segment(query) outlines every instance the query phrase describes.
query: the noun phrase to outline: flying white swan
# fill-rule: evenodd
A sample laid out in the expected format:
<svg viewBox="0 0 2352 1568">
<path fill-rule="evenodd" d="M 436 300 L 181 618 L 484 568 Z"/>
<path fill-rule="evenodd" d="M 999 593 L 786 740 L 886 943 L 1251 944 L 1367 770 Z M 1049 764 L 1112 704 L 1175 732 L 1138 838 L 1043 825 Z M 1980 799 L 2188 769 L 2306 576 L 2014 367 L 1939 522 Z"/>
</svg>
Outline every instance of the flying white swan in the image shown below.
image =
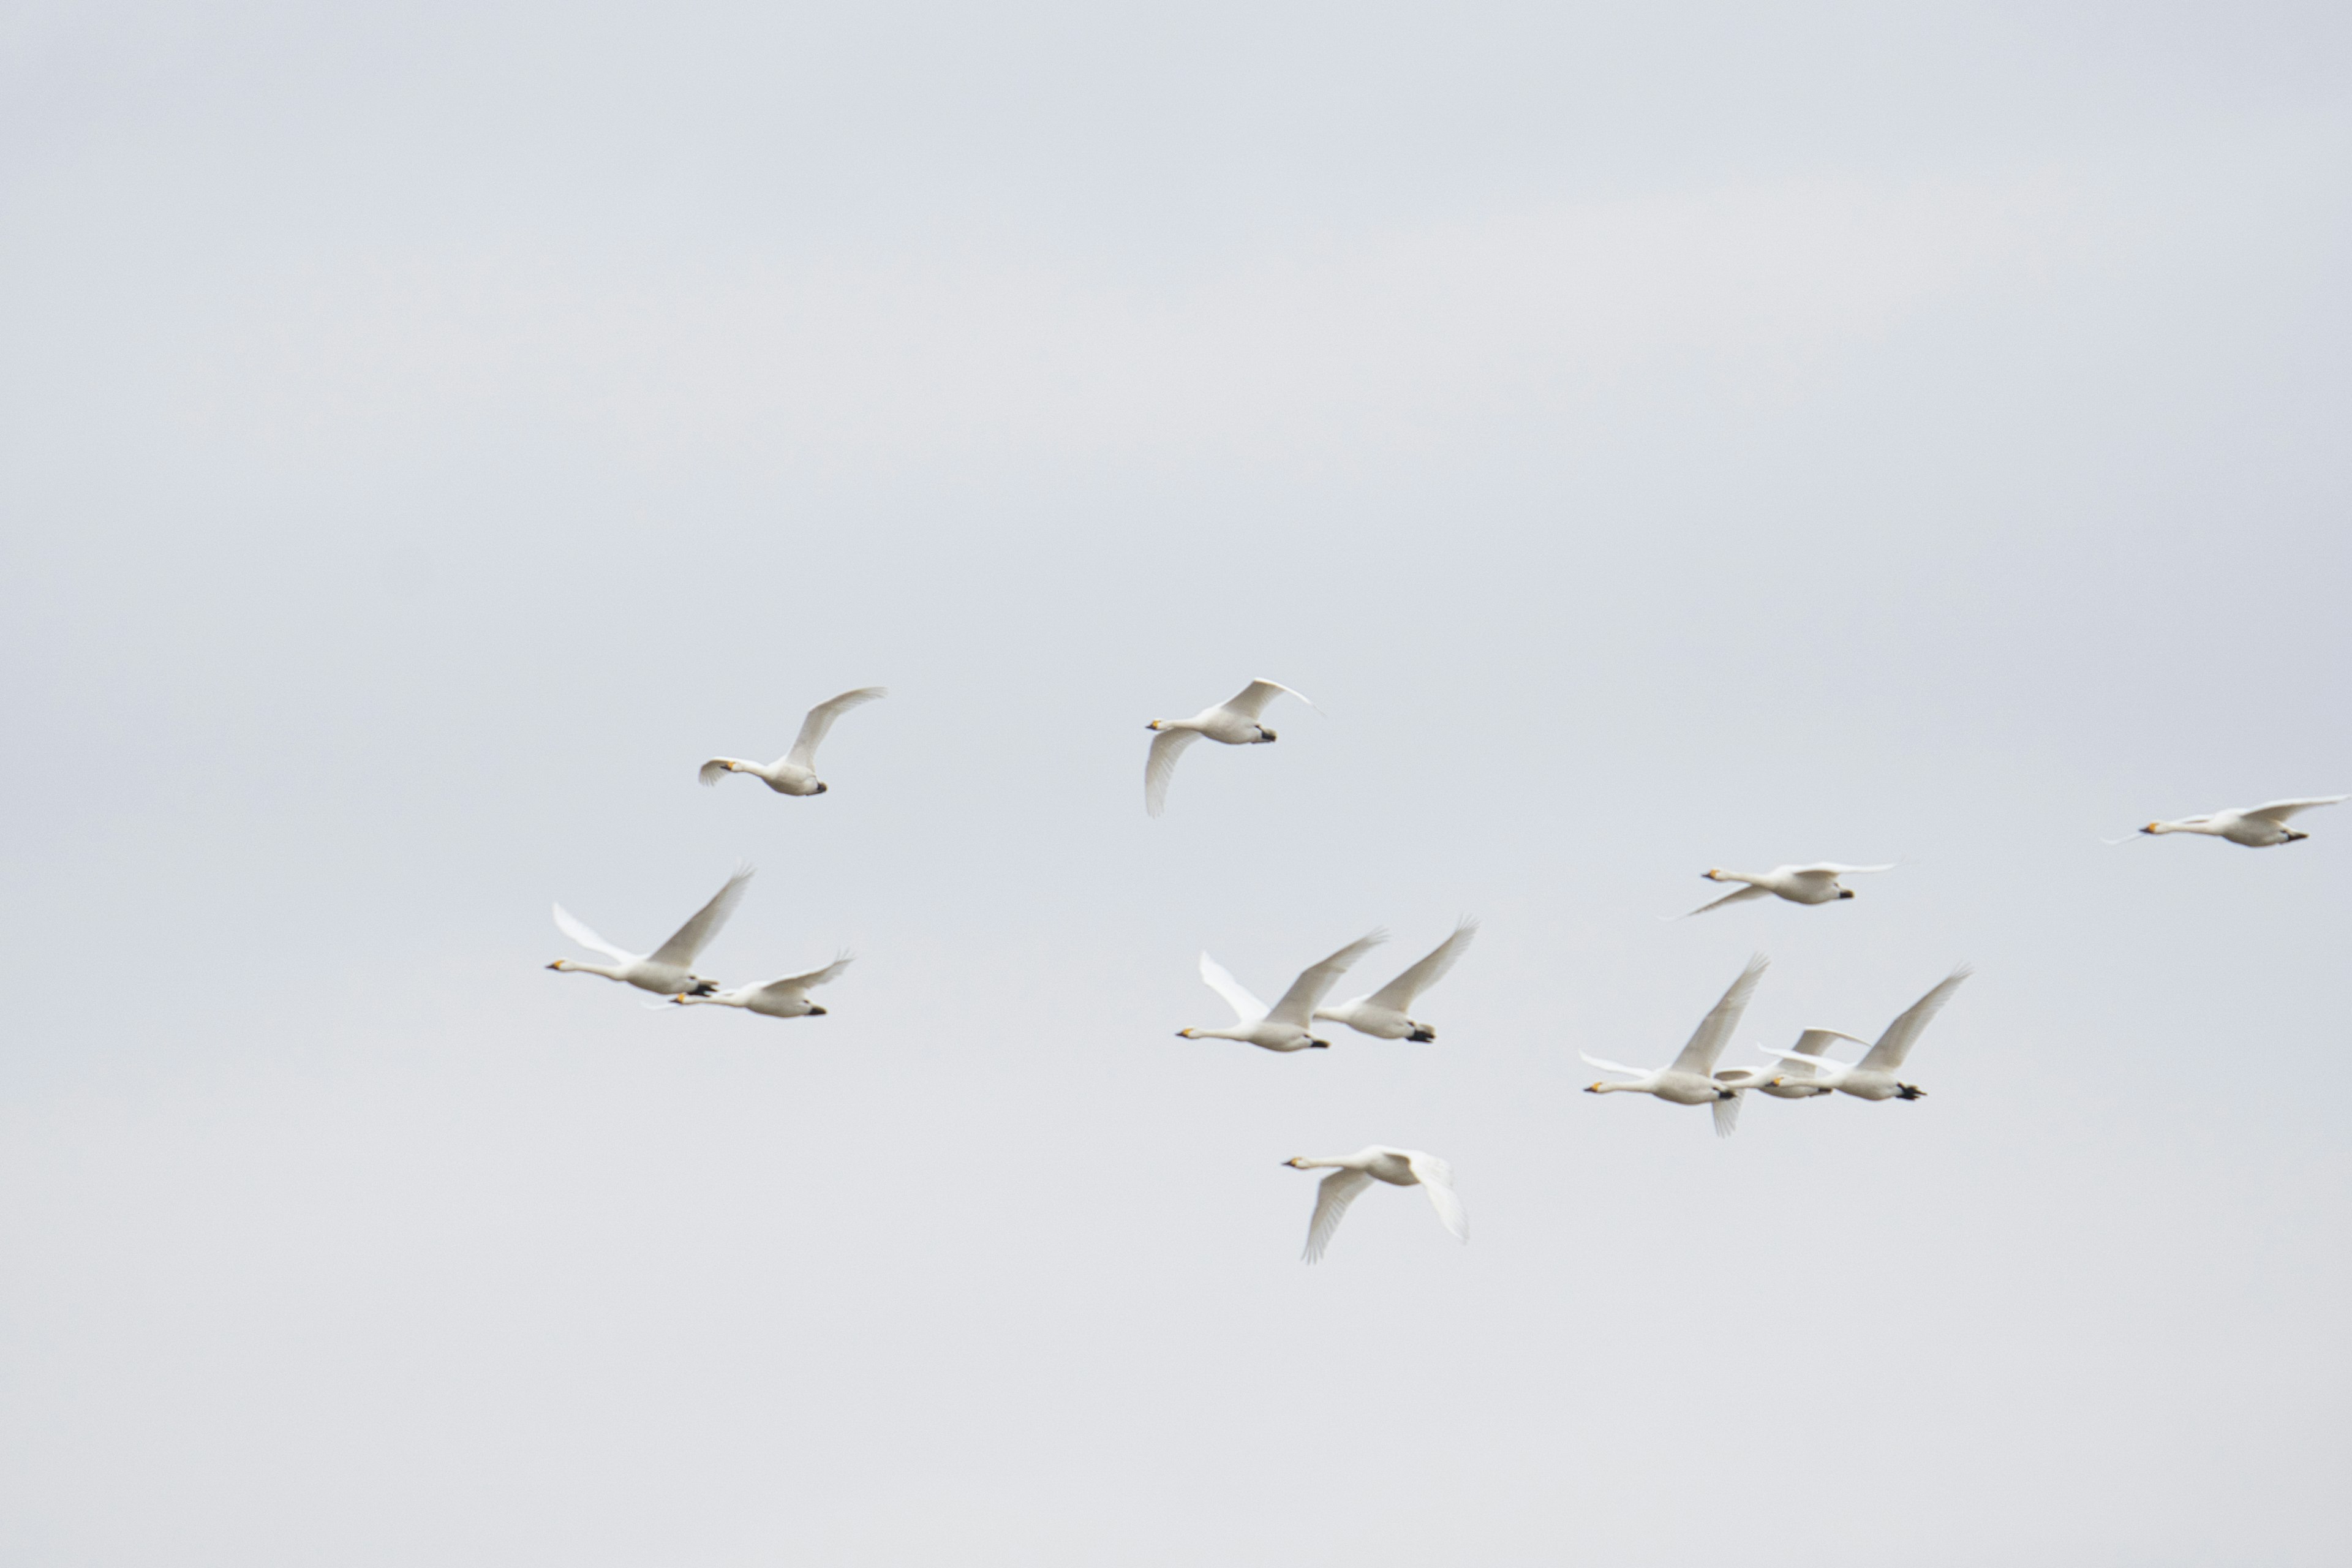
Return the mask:
<svg viewBox="0 0 2352 1568">
<path fill-rule="evenodd" d="M 559 958 L 546 967 L 556 971 L 586 973 L 622 982 L 664 996 L 688 993 L 704 996 L 716 990 L 718 983 L 693 975 L 693 962 L 730 918 L 755 869 L 748 866 L 738 870 L 711 900 L 650 955 L 635 955 L 607 942 L 556 903 L 552 916 L 559 930 L 571 940 L 614 961 L 609 966 Z"/>
<path fill-rule="evenodd" d="M 1733 1090 L 1733 1099 L 1717 1101 L 1714 1110 L 1718 1135 L 1729 1136 L 1734 1130 L 1745 1093 L 1752 1089 L 1775 1098 L 1799 1100 L 1824 1097 L 1832 1091 L 1812 1081 L 1813 1069 L 1810 1061 L 1801 1060 L 1778 1067 L 1744 1067 L 1719 1069 L 1712 1075 L 1717 1083 Z M 1794 1049 L 1818 1057 L 1825 1052 L 1832 1039 L 1845 1039 L 1866 1045 L 1870 1043 L 1835 1030 L 1814 1028 L 1802 1031 Z"/>
<path fill-rule="evenodd" d="M 2339 804 L 2348 797 L 2342 795 L 2281 800 L 2252 807 L 2229 809 L 2204 816 L 2149 823 L 2137 832 L 2142 835 L 2158 836 L 2179 832 L 2219 837 L 2237 845 L 2252 847 L 2271 847 L 2306 839 L 2310 834 L 2292 829 L 2285 825 L 2295 815 L 2306 809 Z M 2129 838 L 2106 841 L 2110 843 L 2126 842 Z"/>
<path fill-rule="evenodd" d="M 1643 1092 L 1677 1104 L 1708 1104 L 1716 1106 L 1716 1126 L 1718 1136 L 1728 1136 L 1736 1124 L 1738 1090 L 1717 1081 L 1713 1076 L 1716 1063 L 1744 1012 L 1769 960 L 1758 952 L 1703 1021 L 1675 1058 L 1667 1066 L 1651 1070 L 1633 1068 L 1578 1053 L 1587 1064 L 1631 1076 L 1631 1081 L 1597 1081 L 1588 1087 L 1587 1093 Z"/>
<path fill-rule="evenodd" d="M 1300 1156 L 1283 1162 L 1288 1167 L 1304 1170 L 1328 1168 L 1332 1172 L 1321 1181 L 1302 1259 L 1311 1265 L 1321 1258 L 1349 1205 L 1373 1180 L 1399 1186 L 1422 1185 L 1442 1222 L 1457 1239 L 1467 1243 L 1466 1215 L 1453 1188 L 1449 1163 L 1426 1152 L 1373 1145 L 1349 1155 L 1325 1158 Z"/>
<path fill-rule="evenodd" d="M 1304 695 L 1276 682 L 1256 679 L 1232 699 L 1190 719 L 1172 721 L 1154 719 L 1147 727 L 1156 732 L 1147 759 L 1146 793 L 1148 813 L 1154 816 L 1161 816 L 1174 767 L 1182 752 L 1202 736 L 1233 746 L 1274 742 L 1277 734 L 1258 721 L 1265 707 L 1276 694 L 1286 692 L 1313 706 Z"/>
<path fill-rule="evenodd" d="M 1328 1007 L 1317 1007 L 1313 1018 L 1341 1023 L 1360 1033 L 1381 1038 L 1428 1042 L 1435 1039 L 1435 1030 L 1407 1016 L 1418 994 L 1443 980 L 1478 931 L 1476 920 L 1465 918 L 1438 947 L 1375 993 Z"/>
<path fill-rule="evenodd" d="M 1827 1059 L 1816 1053 L 1765 1049 L 1765 1054 L 1813 1068 L 1810 1088 L 1833 1089 L 1870 1100 L 1898 1099 L 1914 1101 L 1926 1092 L 1913 1085 L 1898 1082 L 1895 1077 L 1923 1030 L 1973 971 L 1965 963 L 1891 1023 L 1857 1065 L 1850 1066 Z M 1805 1081 L 1791 1075 L 1774 1080 L 1784 1088 Z"/>
<path fill-rule="evenodd" d="M 1843 875 L 1881 872 L 1895 868 L 1894 865 L 1859 866 L 1823 862 L 1811 865 L 1783 867 L 1761 874 L 1748 874 L 1711 868 L 1702 875 L 1709 880 L 1749 884 L 1680 916 L 1662 917 L 1669 920 L 1684 918 L 1771 894 L 1799 904 L 1814 905 L 1855 898 L 1856 893 L 1840 885 L 1837 879 Z"/>
<path fill-rule="evenodd" d="M 1201 977 L 1236 1011 L 1238 1023 L 1227 1029 L 1185 1028 L 1178 1032 L 1180 1037 L 1234 1040 L 1280 1053 L 1328 1046 L 1328 1042 L 1313 1037 L 1310 1026 L 1316 1007 L 1341 974 L 1370 949 L 1387 940 L 1387 931 L 1377 930 L 1339 950 L 1301 973 L 1270 1011 L 1204 951 L 1200 956 Z"/>
<path fill-rule="evenodd" d="M 805 797 L 825 793 L 828 785 L 817 779 L 813 770 L 816 750 L 841 715 L 856 707 L 888 695 L 886 688 L 873 687 L 845 691 L 809 710 L 791 751 L 782 759 L 764 764 L 739 758 L 713 757 L 701 765 L 698 777 L 702 785 L 710 786 L 728 773 L 741 773 L 759 778 L 776 793 Z"/>
<path fill-rule="evenodd" d="M 809 989 L 835 980 L 854 960 L 846 953 L 818 971 L 702 995 L 674 995 L 670 1001 L 678 1005 L 713 1005 L 742 1008 L 765 1016 L 786 1018 L 827 1015 L 827 1009 L 814 1003 L 808 994 Z"/>
</svg>

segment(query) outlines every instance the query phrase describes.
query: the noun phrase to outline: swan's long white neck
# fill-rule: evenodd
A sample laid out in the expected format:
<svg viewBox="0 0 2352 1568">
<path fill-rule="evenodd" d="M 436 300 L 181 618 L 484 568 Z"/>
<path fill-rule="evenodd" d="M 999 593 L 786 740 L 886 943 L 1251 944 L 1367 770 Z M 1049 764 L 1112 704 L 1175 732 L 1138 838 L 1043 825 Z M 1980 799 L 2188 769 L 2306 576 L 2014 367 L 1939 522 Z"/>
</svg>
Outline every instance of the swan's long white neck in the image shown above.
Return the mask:
<svg viewBox="0 0 2352 1568">
<path fill-rule="evenodd" d="M 1182 1032 L 1187 1038 L 1207 1038 L 1237 1041 L 1249 1043 L 1249 1037 L 1238 1028 L 1208 1029 L 1194 1027 Z"/>
<path fill-rule="evenodd" d="M 1601 1093 L 1643 1090 L 1650 1087 L 1650 1078 L 1629 1080 L 1599 1080 L 1591 1087 L 1591 1092 Z"/>
<path fill-rule="evenodd" d="M 1337 1158 L 1297 1157 L 1287 1163 L 1297 1169 L 1343 1168 L 1347 1162 Z"/>
<path fill-rule="evenodd" d="M 556 966 L 561 973 L 586 973 L 618 981 L 625 978 L 620 967 L 566 959 L 559 961 Z"/>
<path fill-rule="evenodd" d="M 2187 819 L 2151 822 L 2143 831 L 2147 834 L 2158 835 L 2179 832 L 2211 835 L 2219 835 L 2222 830 L 2211 817 L 2195 817 Z"/>
<path fill-rule="evenodd" d="M 681 994 L 673 999 L 682 1005 L 717 1005 L 741 1007 L 747 1005 L 744 1000 L 732 993 L 719 993 L 705 996 L 698 996 Z"/>
</svg>

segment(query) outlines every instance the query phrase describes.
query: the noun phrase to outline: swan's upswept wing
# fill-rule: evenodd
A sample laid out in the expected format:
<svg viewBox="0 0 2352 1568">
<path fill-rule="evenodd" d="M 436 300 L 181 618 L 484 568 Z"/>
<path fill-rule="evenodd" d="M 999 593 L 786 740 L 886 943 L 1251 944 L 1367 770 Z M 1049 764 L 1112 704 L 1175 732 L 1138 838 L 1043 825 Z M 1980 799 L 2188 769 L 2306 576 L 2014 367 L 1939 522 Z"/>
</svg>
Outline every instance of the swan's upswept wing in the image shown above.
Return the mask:
<svg viewBox="0 0 2352 1568">
<path fill-rule="evenodd" d="M 1809 1028 L 1802 1031 L 1792 1050 L 1802 1058 L 1828 1059 L 1829 1041 L 1841 1039 L 1869 1046 L 1871 1042 L 1843 1032 L 1822 1028 Z M 1813 1061 L 1800 1059 L 1782 1075 L 1793 1079 L 1811 1078 L 1815 1070 Z"/>
<path fill-rule="evenodd" d="M 1718 1098 L 1710 1106 L 1716 1133 L 1718 1138 L 1727 1138 L 1734 1133 L 1740 1108 L 1744 1102 L 1744 1091 L 1739 1091 L 1726 1099 Z"/>
<path fill-rule="evenodd" d="M 636 962 L 640 955 L 628 952 L 607 942 L 566 910 L 559 902 L 553 905 L 553 920 L 560 931 L 573 942 L 625 964 Z"/>
<path fill-rule="evenodd" d="M 1317 1201 L 1302 1260 L 1311 1264 L 1319 1260 L 1350 1204 L 1373 1179 L 1363 1172 L 1342 1168 L 1334 1170 L 1318 1184 Z"/>
<path fill-rule="evenodd" d="M 1450 1164 L 1443 1159 L 1418 1151 L 1407 1151 L 1406 1155 L 1409 1167 L 1428 1195 L 1431 1203 L 1446 1228 L 1459 1240 L 1467 1242 L 1466 1213 L 1453 1188 Z"/>
<path fill-rule="evenodd" d="M 718 893 L 649 957 L 654 963 L 690 967 L 699 953 L 728 921 L 755 870 L 747 865 L 734 873 Z"/>
<path fill-rule="evenodd" d="M 1261 679 L 1255 679 L 1238 694 L 1222 706 L 1254 721 L 1261 718 L 1265 708 L 1276 695 L 1285 693 L 1297 697 L 1310 707 L 1315 705 L 1302 694 L 1279 683 Z"/>
<path fill-rule="evenodd" d="M 839 717 L 854 708 L 887 696 L 887 689 L 875 687 L 852 689 L 840 694 L 810 710 L 784 763 L 802 768 L 813 768 L 816 750 Z"/>
<path fill-rule="evenodd" d="M 1941 1009 L 1959 985 L 1973 973 L 1971 967 L 1964 963 L 1892 1023 L 1860 1062 L 1861 1070 L 1891 1071 L 1901 1067 L 1920 1033 Z"/>
<path fill-rule="evenodd" d="M 1197 731 L 1163 730 L 1156 732 L 1148 754 L 1146 775 L 1147 814 L 1157 818 L 1164 810 L 1168 790 L 1178 760 L 1182 752 L 1202 737 Z"/>
<path fill-rule="evenodd" d="M 2283 824 L 2302 810 L 2337 804 L 2347 799 L 2347 795 L 2340 795 L 2333 797 L 2312 797 L 2277 801 L 2245 809 L 2241 815 L 2247 817 L 2258 817 Z"/>
<path fill-rule="evenodd" d="M 1256 1022 L 1267 1016 L 1267 1008 L 1204 950 L 1200 956 L 1199 967 L 1202 979 L 1237 1013 L 1239 1023 L 1244 1025 Z"/>
<path fill-rule="evenodd" d="M 1367 952 L 1389 939 L 1385 930 L 1376 930 L 1303 971 L 1266 1016 L 1271 1021 L 1303 1028 L 1310 1026 L 1313 1010 L 1319 1005 L 1338 979 Z"/>
<path fill-rule="evenodd" d="M 1724 1047 L 1738 1025 L 1769 960 L 1760 952 L 1753 956 L 1742 973 L 1702 1022 L 1674 1061 L 1670 1069 L 1710 1077 Z"/>
<path fill-rule="evenodd" d="M 1685 918 L 1705 913 L 1731 904 L 1770 896 L 1768 889 L 1753 886 L 1745 886 L 1687 912 L 1683 916 L 1664 918 L 1670 920 Z"/>
<path fill-rule="evenodd" d="M 1635 1079 L 1650 1077 L 1653 1069 L 1635 1068 L 1595 1058 L 1580 1050 L 1579 1058 L 1589 1065 L 1607 1070 L 1626 1074 Z"/>
<path fill-rule="evenodd" d="M 1409 1011 L 1418 995 L 1444 977 L 1477 933 L 1478 921 L 1465 917 L 1442 944 L 1366 999 L 1370 1005 L 1401 1012 Z"/>
<path fill-rule="evenodd" d="M 760 984 L 755 988 L 757 992 L 782 997 L 828 983 L 838 977 L 854 961 L 851 955 L 844 954 L 833 963 L 815 972 L 775 980 Z"/>
</svg>

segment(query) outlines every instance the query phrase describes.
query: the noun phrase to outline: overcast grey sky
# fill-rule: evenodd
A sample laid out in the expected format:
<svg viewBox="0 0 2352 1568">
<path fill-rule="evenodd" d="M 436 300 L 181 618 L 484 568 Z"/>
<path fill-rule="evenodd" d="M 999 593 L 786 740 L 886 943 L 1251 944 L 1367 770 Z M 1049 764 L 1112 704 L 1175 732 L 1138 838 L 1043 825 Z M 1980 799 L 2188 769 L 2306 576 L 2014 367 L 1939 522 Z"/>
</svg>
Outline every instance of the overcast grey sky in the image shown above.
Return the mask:
<svg viewBox="0 0 2352 1568">
<path fill-rule="evenodd" d="M 2339 1100 L 2352 808 L 2288 848 L 2097 841 L 2152 817 L 2347 788 L 2352 22 L 2337 5 L 1032 5 L 46 4 L 0 14 L 6 899 L 0 918 L 16 1016 L 0 1055 L 0 1555 L 41 1568 L 714 1564 L 2324 1564 L 2348 1530 L 2352 1160 Z M 1912 1058 L 1923 1102 L 1757 1103 L 1725 1143 L 1697 1109 L 1585 1095 L 1578 1053 L 1663 1061 L 1755 949 L 1773 955 L 1733 1061 L 1815 1024 L 1869 1035 L 1963 959 L 1979 969 Z M 1358 975 L 1380 982 L 1468 911 L 1486 931 L 1423 1009 L 1442 1037 L 1284 1057 L 1171 1035 L 1225 1019 L 1193 968 L 1204 945 L 1261 992 L 1376 923 L 1397 935 Z M 646 1012 L 625 987 L 551 973 L 551 898 L 622 942 L 651 946 L 745 858 L 762 869 L 704 968 L 738 982 L 858 952 L 818 1020 Z M 1415 1194 L 1371 1192 L 1316 1269 L 1297 1262 L 1315 1182 L 1277 1162 L 1380 1142 L 1450 1158 L 1475 1235 L 1456 1247 Z M 1141 810 L 1145 720 L 1190 713 L 1262 674 L 1312 693 L 1271 749 L 1195 748 L 1159 822 Z M 835 731 L 821 800 L 693 784 L 707 754 L 777 755 L 811 701 L 866 682 L 894 690 Z M 1744 906 L 1679 925 L 1702 868 L 1901 859 L 1837 907 Z"/>
</svg>

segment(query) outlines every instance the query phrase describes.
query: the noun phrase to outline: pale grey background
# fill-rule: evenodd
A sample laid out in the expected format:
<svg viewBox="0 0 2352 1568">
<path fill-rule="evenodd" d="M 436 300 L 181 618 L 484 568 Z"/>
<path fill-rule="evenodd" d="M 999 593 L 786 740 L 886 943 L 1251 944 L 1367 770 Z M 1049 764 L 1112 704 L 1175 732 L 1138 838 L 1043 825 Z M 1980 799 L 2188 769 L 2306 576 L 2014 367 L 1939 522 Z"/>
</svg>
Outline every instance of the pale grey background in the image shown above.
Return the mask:
<svg viewBox="0 0 2352 1568">
<path fill-rule="evenodd" d="M 2352 809 L 2285 850 L 2097 842 L 2153 816 L 2352 787 L 2346 649 L 2352 29 L 2340 5 L 778 6 L 58 4 L 0 16 L 5 161 L 7 1042 L 0 1050 L 0 1559 L 53 1565 L 988 1563 L 2324 1564 L 2344 1550 L 2351 1171 L 2341 1105 Z M 1774 955 L 1741 1046 L 1817 1023 L 1870 1033 L 1962 958 L 1980 968 L 1915 1057 L 1921 1104 L 1758 1104 L 1724 1145 L 1698 1110 L 1584 1095 L 1576 1051 L 1661 1060 L 1756 947 Z M 1170 1037 L 1223 1016 L 1192 969 L 1204 944 L 1261 989 L 1377 922 L 1398 933 L 1363 978 L 1383 980 L 1465 910 L 1486 934 L 1426 1007 L 1444 1038 L 1286 1058 Z M 822 1020 L 654 1015 L 619 986 L 549 974 L 551 897 L 625 942 L 655 942 L 746 856 L 763 870 L 709 967 L 740 980 L 859 952 Z M 1413 1194 L 1370 1194 L 1317 1270 L 1296 1262 L 1314 1181 L 1276 1162 L 1379 1140 L 1450 1157 L 1475 1236 L 1457 1248 Z M 1190 712 L 1263 673 L 1313 694 L 1269 751 L 1192 752 L 1162 822 L 1140 810 L 1144 720 Z M 811 700 L 868 681 L 896 692 L 835 731 L 820 801 L 692 784 L 709 752 L 778 752 Z M 1675 926 L 1707 865 L 1905 858 L 1838 908 L 1747 907 Z"/>
</svg>

